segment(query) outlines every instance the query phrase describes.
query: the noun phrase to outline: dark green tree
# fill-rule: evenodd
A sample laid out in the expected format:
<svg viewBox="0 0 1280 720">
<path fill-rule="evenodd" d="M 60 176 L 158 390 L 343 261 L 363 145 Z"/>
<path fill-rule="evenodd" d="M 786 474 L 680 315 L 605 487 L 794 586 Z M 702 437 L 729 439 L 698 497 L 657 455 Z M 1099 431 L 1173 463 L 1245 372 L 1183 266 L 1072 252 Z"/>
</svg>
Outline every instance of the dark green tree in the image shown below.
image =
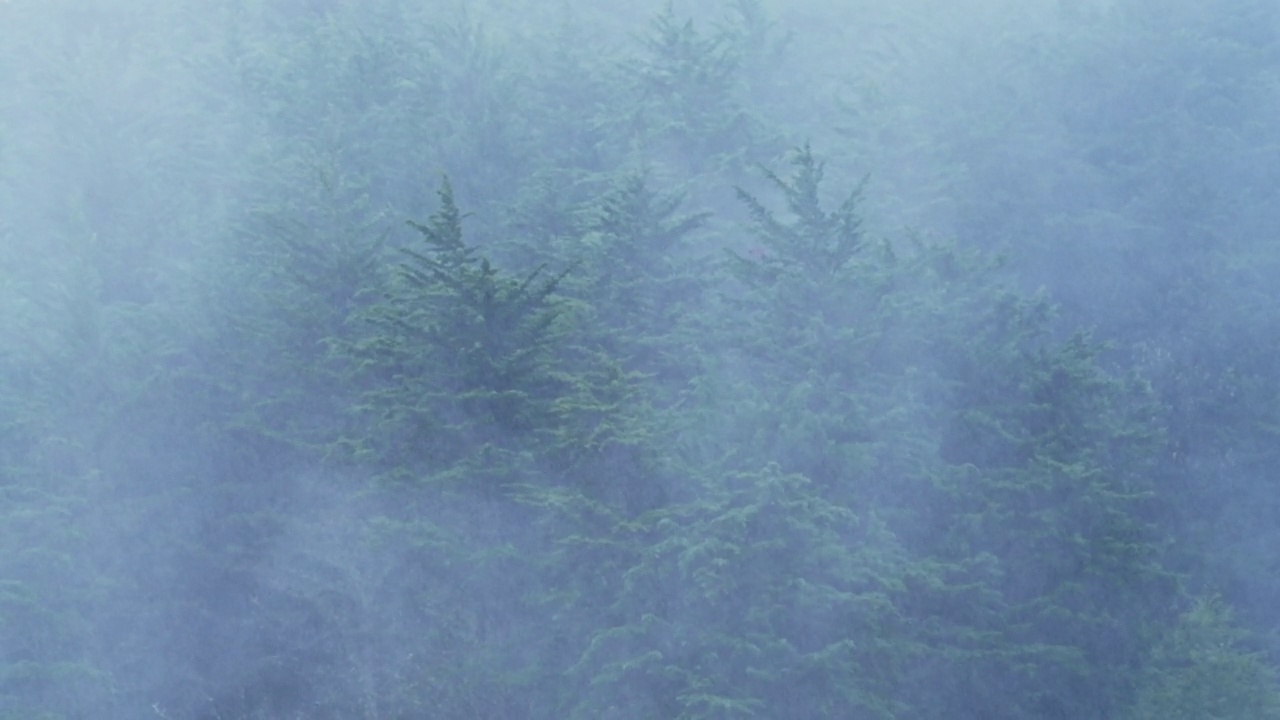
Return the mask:
<svg viewBox="0 0 1280 720">
<path fill-rule="evenodd" d="M 689 319 L 702 309 L 709 267 L 696 253 L 691 243 L 708 218 L 708 213 L 681 214 L 684 197 L 676 193 L 660 193 L 652 189 L 653 180 L 642 173 L 626 173 L 617 178 L 604 194 L 584 211 L 583 232 L 576 242 L 583 265 L 582 278 L 565 287 L 586 305 L 590 324 L 598 329 L 600 348 L 621 360 L 628 369 L 654 378 L 669 393 L 690 376 L 696 359 L 685 351 L 690 331 Z"/>
<path fill-rule="evenodd" d="M 999 303 L 950 350 L 953 415 L 939 450 L 951 478 L 940 487 L 948 498 L 930 520 L 939 530 L 923 548 L 946 562 L 987 556 L 999 570 L 986 588 L 997 595 L 1000 613 L 976 628 L 997 634 L 998 642 L 971 660 L 984 669 L 982 682 L 959 692 L 963 697 L 984 697 L 982 717 L 1073 717 L 1116 714 L 1122 708 L 1149 647 L 1147 627 L 1165 622 L 1180 585 L 1165 566 L 1165 541 L 1155 522 L 1161 511 L 1154 494 L 1153 460 L 1162 441 L 1159 406 L 1141 379 L 1113 376 L 1102 368 L 1101 347 L 1079 332 L 1060 342 L 1050 337 L 1049 310 L 1043 300 L 1008 297 Z M 1017 692 L 986 684 L 1002 676 Z"/>
<path fill-rule="evenodd" d="M 895 598 L 902 589 L 906 558 L 880 523 L 823 500 L 808 479 L 770 466 L 755 472 L 730 472 L 698 480 L 699 499 L 667 507 L 621 525 L 598 542 L 643 549 L 632 554 L 602 625 L 597 628 L 569 676 L 582 688 L 574 700 L 572 717 L 599 717 L 602 713 L 686 718 L 797 717 L 895 717 L 905 708 L 894 692 L 905 649 Z"/>
<path fill-rule="evenodd" d="M 537 448 L 561 421 L 556 401 L 569 393 L 570 386 L 555 369 L 556 354 L 566 337 L 565 306 L 554 292 L 565 275 L 546 276 L 542 267 L 517 278 L 502 272 L 463 239 L 462 217 L 447 178 L 439 191 L 441 207 L 425 224 L 409 223 L 420 236 L 420 245 L 401 249 L 405 259 L 394 268 L 382 299 L 365 311 L 372 332 L 351 348 L 367 388 L 364 404 L 370 419 L 370 435 L 360 441 L 359 457 L 425 473 L 445 472 L 483 448 L 510 453 Z"/>
</svg>

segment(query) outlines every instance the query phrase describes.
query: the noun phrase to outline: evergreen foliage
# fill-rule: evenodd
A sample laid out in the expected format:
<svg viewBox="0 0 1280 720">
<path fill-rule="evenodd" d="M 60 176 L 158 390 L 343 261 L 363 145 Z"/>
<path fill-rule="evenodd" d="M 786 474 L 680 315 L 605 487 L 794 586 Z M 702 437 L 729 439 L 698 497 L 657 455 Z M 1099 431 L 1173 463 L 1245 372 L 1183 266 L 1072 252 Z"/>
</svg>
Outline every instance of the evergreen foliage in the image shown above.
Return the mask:
<svg viewBox="0 0 1280 720">
<path fill-rule="evenodd" d="M 1126 717 L 1144 720 L 1158 718 L 1272 718 L 1280 714 L 1280 696 L 1274 670 L 1258 652 L 1248 650 L 1242 642 L 1249 634 L 1236 627 L 1230 611 L 1218 597 L 1199 598 L 1154 648 L 1152 662 L 1142 674 L 1136 704 Z"/>
<path fill-rule="evenodd" d="M 651 376 L 678 390 L 681 378 L 693 367 L 693 360 L 680 350 L 688 336 L 691 313 L 697 310 L 709 285 L 705 276 L 711 268 L 691 247 L 695 233 L 704 226 L 708 213 L 680 214 L 685 198 L 677 193 L 661 194 L 651 190 L 652 180 L 644 173 L 627 173 L 618 178 L 586 211 L 578 251 L 586 281 L 571 282 L 570 290 L 581 299 L 592 323 L 601 330 L 600 349 L 621 360 L 629 370 Z"/>
<path fill-rule="evenodd" d="M 0 2 L 0 718 L 788 718 L 937 718 L 1280 718 L 1275 642 L 1277 413 L 1274 162 L 1275 7 L 1259 0 L 958 5 L 734 1 L 696 9 L 486 0 L 451 7 L 394 0 L 191 0 L 183 2 Z M 421 185 L 443 175 L 433 201 Z"/>
<path fill-rule="evenodd" d="M 554 430 L 559 421 L 555 402 L 569 390 L 552 366 L 565 334 L 562 304 L 554 294 L 564 275 L 544 277 L 543 267 L 516 278 L 502 272 L 463 240 L 462 219 L 447 178 L 439 191 L 441 209 L 425 224 L 409 223 L 421 237 L 421 246 L 401 248 L 405 257 L 388 281 L 384 299 L 366 311 L 374 332 L 353 347 L 361 374 L 368 378 L 365 404 L 373 416 L 382 460 L 396 459 L 410 466 L 441 472 L 462 460 L 467 448 L 512 449 Z"/>
</svg>

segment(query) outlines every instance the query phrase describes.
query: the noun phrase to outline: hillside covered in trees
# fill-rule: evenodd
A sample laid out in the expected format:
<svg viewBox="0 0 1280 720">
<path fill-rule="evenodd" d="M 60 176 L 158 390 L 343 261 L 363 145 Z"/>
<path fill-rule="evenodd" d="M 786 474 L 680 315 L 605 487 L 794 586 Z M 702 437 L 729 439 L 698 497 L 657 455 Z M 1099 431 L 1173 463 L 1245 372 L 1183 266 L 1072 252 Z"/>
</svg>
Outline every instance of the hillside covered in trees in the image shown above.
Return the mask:
<svg viewBox="0 0 1280 720">
<path fill-rule="evenodd" d="M 735 0 L 675 3 L 515 0 L 0 0 L 0 720 L 356 720 L 570 718 L 976 720 L 1264 720 L 1280 715 L 1280 162 L 1280 5 L 1271 0 Z"/>
</svg>

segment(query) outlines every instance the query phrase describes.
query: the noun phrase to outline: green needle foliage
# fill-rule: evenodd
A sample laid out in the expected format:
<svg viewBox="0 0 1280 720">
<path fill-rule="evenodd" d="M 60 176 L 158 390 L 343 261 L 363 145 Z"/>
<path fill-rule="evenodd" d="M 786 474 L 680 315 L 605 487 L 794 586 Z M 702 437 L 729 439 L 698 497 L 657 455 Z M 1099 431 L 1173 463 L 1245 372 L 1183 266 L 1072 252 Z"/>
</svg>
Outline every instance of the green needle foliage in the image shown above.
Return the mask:
<svg viewBox="0 0 1280 720">
<path fill-rule="evenodd" d="M 0 1 L 0 718 L 250 720 L 444 718 L 874 718 L 898 720 L 1280 718 L 1276 657 L 1278 388 L 1275 223 L 1275 3 L 1261 0 L 962 4 L 731 0 L 716 8 L 509 0 L 443 3 L 338 0 Z M 445 175 L 435 195 L 422 193 L 425 167 Z"/>
<path fill-rule="evenodd" d="M 506 450 L 531 449 L 560 422 L 556 403 L 569 389 L 552 365 L 566 335 L 563 303 L 554 293 L 565 274 L 546 277 L 541 267 L 519 278 L 502 273 L 463 240 L 462 218 L 446 178 L 439 192 L 441 208 L 426 224 L 410 223 L 420 236 L 421 246 L 401 249 L 405 258 L 389 277 L 383 299 L 365 311 L 372 333 L 352 348 L 367 389 L 363 406 L 377 426 L 376 447 L 361 447 L 361 453 L 377 452 L 377 460 L 429 472 L 443 472 L 481 448 Z"/>
<path fill-rule="evenodd" d="M 1142 674 L 1135 706 L 1125 717 L 1135 720 L 1214 718 L 1229 720 L 1252 718 L 1266 719 L 1280 717 L 1280 692 L 1274 667 L 1268 664 L 1262 654 L 1245 646 L 1249 633 L 1236 626 L 1232 614 L 1219 597 L 1199 598 L 1155 646 L 1151 663 Z"/>
<path fill-rule="evenodd" d="M 753 473 L 729 473 L 701 482 L 701 500 L 651 513 L 619 529 L 619 541 L 646 545 L 626 572 L 608 615 L 621 621 L 595 634 L 571 674 L 589 685 L 574 712 L 583 717 L 593 716 L 620 698 L 631 698 L 633 713 L 686 718 L 725 718 L 794 713 L 807 717 L 843 717 L 853 708 L 869 717 L 894 717 L 892 691 L 901 654 L 887 639 L 900 631 L 893 598 L 903 587 L 904 558 L 880 524 L 820 499 L 810 481 L 769 466 Z"/>
</svg>

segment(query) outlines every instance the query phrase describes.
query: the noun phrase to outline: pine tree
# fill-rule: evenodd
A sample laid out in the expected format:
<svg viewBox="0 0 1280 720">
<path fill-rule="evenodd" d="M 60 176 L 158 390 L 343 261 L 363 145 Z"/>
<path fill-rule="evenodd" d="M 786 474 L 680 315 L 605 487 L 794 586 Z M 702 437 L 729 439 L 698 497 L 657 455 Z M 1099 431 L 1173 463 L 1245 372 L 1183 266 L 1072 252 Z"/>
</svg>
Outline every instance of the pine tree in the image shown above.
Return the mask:
<svg viewBox="0 0 1280 720">
<path fill-rule="evenodd" d="M 1203 718 L 1227 720 L 1266 719 L 1280 717 L 1280 689 L 1275 670 L 1262 653 L 1251 649 L 1251 633 L 1236 626 L 1229 607 L 1218 597 L 1198 598 L 1155 646 L 1149 663 L 1142 673 L 1135 703 L 1124 717 L 1133 720 L 1191 720 Z"/>
<path fill-rule="evenodd" d="M 1163 537 L 1153 522 L 1157 514 L 1151 478 L 1152 458 L 1161 441 L 1160 414 L 1148 388 L 1139 378 L 1115 377 L 1102 369 L 1101 348 L 1081 332 L 1059 342 L 1050 338 L 1050 311 L 1043 300 L 1008 297 L 997 304 L 950 349 L 953 419 L 938 451 L 951 468 L 940 488 L 951 500 L 939 503 L 932 521 L 939 530 L 924 548 L 945 562 L 986 557 L 999 571 L 984 583 L 998 598 L 999 615 L 978 623 L 973 629 L 997 634 L 998 642 L 972 659 L 984 669 L 984 683 L 1003 677 L 1018 693 L 992 689 L 987 717 L 1112 715 L 1126 700 L 1131 674 L 1146 652 L 1145 625 L 1166 621 L 1164 611 L 1178 590 L 1177 580 L 1165 567 Z"/>
<path fill-rule="evenodd" d="M 598 542 L 635 549 L 606 615 L 607 625 L 597 628 L 569 676 L 582 688 L 574 703 L 572 717 L 596 717 L 614 707 L 624 715 L 690 718 L 779 717 L 895 717 L 905 707 L 893 695 L 904 648 L 892 640 L 902 632 L 894 600 L 903 587 L 906 560 L 882 526 L 872 517 L 862 518 L 821 498 L 810 480 L 769 466 L 753 472 L 711 474 L 699 480 L 699 499 L 658 510 L 623 525 Z"/>
<path fill-rule="evenodd" d="M 559 423 L 556 403 L 569 389 L 553 366 L 566 334 L 563 302 L 554 294 L 564 275 L 546 276 L 541 266 L 519 278 L 502 272 L 463 239 L 462 217 L 447 178 L 439 191 L 441 207 L 425 224 L 409 223 L 419 236 L 420 246 L 402 248 L 404 258 L 388 280 L 383 299 L 369 308 L 365 315 L 373 332 L 351 348 L 367 386 L 364 408 L 373 424 L 359 451 L 375 463 L 427 473 L 446 472 L 484 448 L 508 453 L 531 450 Z"/>
</svg>

